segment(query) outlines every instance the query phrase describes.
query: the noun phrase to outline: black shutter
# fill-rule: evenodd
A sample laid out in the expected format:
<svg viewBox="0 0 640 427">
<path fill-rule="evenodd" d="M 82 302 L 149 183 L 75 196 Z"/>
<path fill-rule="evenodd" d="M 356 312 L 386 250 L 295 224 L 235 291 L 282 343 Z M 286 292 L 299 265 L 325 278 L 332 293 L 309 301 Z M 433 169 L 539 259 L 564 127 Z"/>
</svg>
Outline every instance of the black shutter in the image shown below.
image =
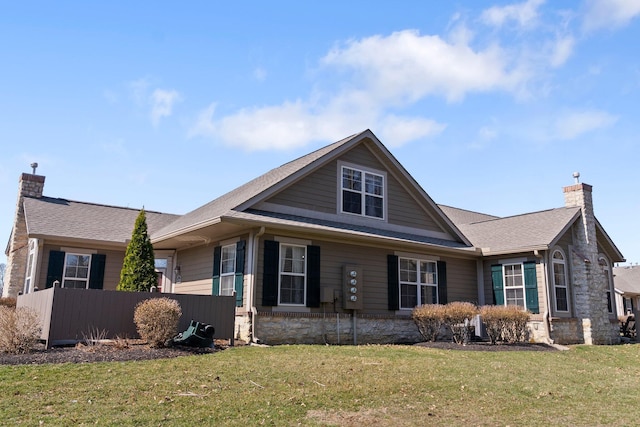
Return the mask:
<svg viewBox="0 0 640 427">
<path fill-rule="evenodd" d="M 53 287 L 53 282 L 57 280 L 60 282 L 60 286 L 62 286 L 63 271 L 64 269 L 65 252 L 51 250 L 49 254 L 49 258 L 47 274 L 47 278 L 45 286 L 47 288 Z"/>
<path fill-rule="evenodd" d="M 244 274 L 245 260 L 246 242 L 243 240 L 237 242 L 236 247 L 236 263 L 235 267 L 234 288 L 236 295 L 236 306 L 240 308 L 243 304 L 243 296 Z"/>
<path fill-rule="evenodd" d="M 388 310 L 399 310 L 399 274 L 398 257 L 394 255 L 387 255 L 388 267 Z"/>
<path fill-rule="evenodd" d="M 262 306 L 276 306 L 278 302 L 278 286 L 279 254 L 279 242 L 269 240 L 265 240 L 264 251 L 263 280 L 263 287 Z"/>
<path fill-rule="evenodd" d="M 221 246 L 215 246 L 213 254 L 213 264 L 212 287 L 212 295 L 217 297 L 220 293 L 220 274 L 221 252 Z"/>
<path fill-rule="evenodd" d="M 320 246 L 307 246 L 307 296 L 306 307 L 320 307 Z"/>
<path fill-rule="evenodd" d="M 447 304 L 448 300 L 447 299 L 447 281 L 446 266 L 446 262 L 442 261 L 437 261 L 437 266 L 438 288 L 438 304 Z"/>
<path fill-rule="evenodd" d="M 89 283 L 89 289 L 103 289 L 103 284 L 105 268 L 106 254 L 93 254 L 91 257 L 91 261 Z"/>
</svg>

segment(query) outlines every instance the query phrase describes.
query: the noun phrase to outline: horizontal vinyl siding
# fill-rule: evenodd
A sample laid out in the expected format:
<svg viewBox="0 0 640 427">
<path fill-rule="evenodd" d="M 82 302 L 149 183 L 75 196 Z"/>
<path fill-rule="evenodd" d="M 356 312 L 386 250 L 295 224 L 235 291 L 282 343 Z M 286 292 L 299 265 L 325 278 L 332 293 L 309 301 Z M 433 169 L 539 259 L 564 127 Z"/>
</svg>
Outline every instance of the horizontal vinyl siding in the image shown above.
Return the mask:
<svg viewBox="0 0 640 427">
<path fill-rule="evenodd" d="M 353 245 L 347 243 L 329 242 L 311 239 L 304 236 L 296 236 L 296 238 L 311 240 L 312 244 L 320 246 L 321 250 L 321 288 L 327 287 L 339 293 L 339 299 L 335 305 L 336 311 L 342 313 L 343 309 L 342 292 L 342 282 L 343 266 L 347 264 L 354 264 L 362 267 L 363 274 L 360 281 L 363 291 L 363 314 L 390 314 L 388 307 L 387 266 L 387 255 L 394 254 L 394 250 Z M 441 257 L 442 260 L 447 262 L 447 288 L 449 301 L 459 300 L 464 301 L 477 301 L 476 261 Z M 261 239 L 259 246 L 258 268 L 256 276 L 256 302 L 260 310 L 270 311 L 271 307 L 261 307 L 262 297 L 262 284 L 264 252 L 264 240 Z M 327 313 L 334 312 L 334 305 L 330 303 L 323 303 L 320 308 L 312 309 L 312 312 L 322 312 L 324 307 Z M 265 235 L 262 239 L 273 240 L 273 235 Z M 438 256 L 432 253 L 424 256 Z"/>
<path fill-rule="evenodd" d="M 105 269 L 103 285 L 103 290 L 116 290 L 119 280 L 124 258 L 124 251 L 102 250 L 98 249 L 96 253 L 103 254 L 106 256 L 105 263 Z M 35 284 L 40 289 L 44 289 L 46 285 L 47 274 L 49 258 L 49 254 L 51 250 L 60 251 L 62 247 L 71 248 L 71 245 L 51 245 L 45 244 L 39 255 L 41 263 L 39 267 L 38 277 Z M 75 253 L 83 253 L 82 249 L 72 250 Z"/>
<path fill-rule="evenodd" d="M 210 295 L 212 291 L 213 261 L 213 250 L 215 245 L 212 244 L 204 246 L 200 246 L 196 248 L 179 251 L 177 257 L 177 262 L 181 269 L 181 275 L 182 283 L 173 285 L 175 293 L 198 294 Z"/>
<path fill-rule="evenodd" d="M 297 182 L 293 185 L 267 200 L 266 202 L 287 206 L 330 214 L 335 214 L 337 209 L 336 205 L 337 201 L 337 162 L 333 162 L 323 167 Z"/>
<path fill-rule="evenodd" d="M 392 224 L 423 229 L 431 231 L 444 231 L 425 211 L 407 191 L 392 177 L 388 175 L 387 183 L 388 187 L 387 193 L 388 201 L 388 222 Z"/>
</svg>

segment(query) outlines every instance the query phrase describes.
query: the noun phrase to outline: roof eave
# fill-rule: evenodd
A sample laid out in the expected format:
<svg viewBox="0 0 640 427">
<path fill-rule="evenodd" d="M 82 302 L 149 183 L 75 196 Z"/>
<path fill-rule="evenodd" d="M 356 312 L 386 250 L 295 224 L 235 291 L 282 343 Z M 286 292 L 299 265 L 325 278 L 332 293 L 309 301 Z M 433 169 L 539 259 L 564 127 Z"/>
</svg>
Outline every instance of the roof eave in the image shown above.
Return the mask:
<svg viewBox="0 0 640 427">
<path fill-rule="evenodd" d="M 215 217 L 192 225 L 175 230 L 170 233 L 164 235 L 158 236 L 151 236 L 151 240 L 152 244 L 160 242 L 174 238 L 184 234 L 199 230 L 221 222 L 221 217 Z"/>
<path fill-rule="evenodd" d="M 542 245 L 537 245 L 524 247 L 510 248 L 493 251 L 489 248 L 480 248 L 483 256 L 495 256 L 528 252 L 543 251 L 549 249 L 549 245 L 540 244 Z"/>
</svg>

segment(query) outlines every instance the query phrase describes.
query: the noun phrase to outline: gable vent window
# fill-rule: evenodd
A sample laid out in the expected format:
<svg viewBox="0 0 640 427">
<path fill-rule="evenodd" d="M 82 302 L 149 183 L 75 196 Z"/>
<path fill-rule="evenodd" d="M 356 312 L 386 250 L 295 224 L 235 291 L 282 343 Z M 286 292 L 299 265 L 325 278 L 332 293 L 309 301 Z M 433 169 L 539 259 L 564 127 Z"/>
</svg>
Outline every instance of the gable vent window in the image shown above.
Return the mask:
<svg viewBox="0 0 640 427">
<path fill-rule="evenodd" d="M 342 212 L 370 217 L 384 219 L 384 176 L 379 174 L 361 170 L 355 168 L 342 166 Z"/>
</svg>

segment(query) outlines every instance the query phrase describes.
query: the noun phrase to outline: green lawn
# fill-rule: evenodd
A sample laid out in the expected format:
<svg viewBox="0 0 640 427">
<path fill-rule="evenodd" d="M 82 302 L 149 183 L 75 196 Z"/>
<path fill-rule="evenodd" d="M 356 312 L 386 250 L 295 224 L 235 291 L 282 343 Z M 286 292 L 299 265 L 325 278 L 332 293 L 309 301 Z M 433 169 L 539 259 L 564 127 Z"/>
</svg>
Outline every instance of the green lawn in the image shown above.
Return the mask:
<svg viewBox="0 0 640 427">
<path fill-rule="evenodd" d="M 561 352 L 475 352 L 438 350 L 405 346 L 313 346 L 239 347 L 207 355 L 153 361 L 27 366 L 0 366 L 0 422 L 4 425 L 252 425 L 359 425 L 396 426 L 423 425 L 506 426 L 565 425 L 569 426 L 636 425 L 640 416 L 640 345 L 580 346 Z"/>
</svg>

